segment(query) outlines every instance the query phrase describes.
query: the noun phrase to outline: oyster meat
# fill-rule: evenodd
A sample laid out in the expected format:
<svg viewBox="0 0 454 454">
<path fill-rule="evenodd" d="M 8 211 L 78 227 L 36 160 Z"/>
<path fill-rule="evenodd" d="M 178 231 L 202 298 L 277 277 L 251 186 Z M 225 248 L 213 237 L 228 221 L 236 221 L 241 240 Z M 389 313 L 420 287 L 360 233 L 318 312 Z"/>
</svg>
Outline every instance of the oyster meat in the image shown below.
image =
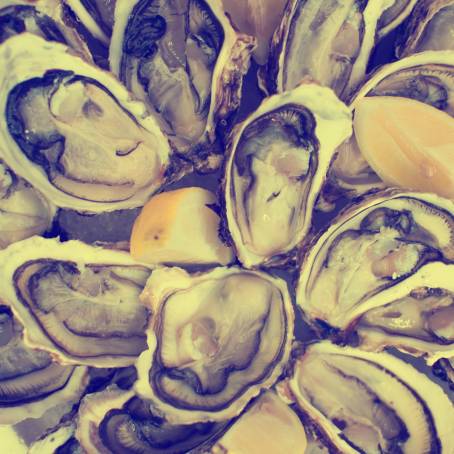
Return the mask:
<svg viewBox="0 0 454 454">
<path fill-rule="evenodd" d="M 339 215 L 325 232 L 320 234 L 308 247 L 301 266 L 297 290 L 297 303 L 303 311 L 306 319 L 317 328 L 328 325 L 345 331 L 359 317 L 372 307 L 373 301 L 380 301 L 380 292 L 388 292 L 388 301 L 381 300 L 383 304 L 393 301 L 393 289 L 402 288 L 413 275 L 419 272 L 430 286 L 430 279 L 425 270 L 430 262 L 454 263 L 454 203 L 432 194 L 413 193 L 396 191 L 386 191 L 366 198 L 360 203 L 354 205 Z M 452 267 L 447 270 L 447 280 L 452 279 Z M 397 298 L 406 295 L 404 290 Z M 408 294 L 414 289 L 410 286 Z"/>
<path fill-rule="evenodd" d="M 311 227 L 313 208 L 325 180 L 326 174 L 336 148 L 351 135 L 351 119 L 349 109 L 338 100 L 331 89 L 313 84 L 303 84 L 294 90 L 267 98 L 257 111 L 236 127 L 229 142 L 224 184 L 225 214 L 229 231 L 239 259 L 245 267 L 282 262 L 303 239 Z"/>
<path fill-rule="evenodd" d="M 317 425 L 342 453 L 401 453 L 405 454 L 448 453 L 454 451 L 454 434 L 451 427 L 454 416 L 454 406 L 450 399 L 437 384 L 402 360 L 385 353 L 371 353 L 348 347 L 340 347 L 324 341 L 307 347 L 306 352 L 295 352 L 294 369 L 287 385 L 298 406 Z"/>
<path fill-rule="evenodd" d="M 127 253 L 90 246 L 77 241 L 61 243 L 56 240 L 35 237 L 14 244 L 0 253 L 0 275 L 2 279 L 0 299 L 10 304 L 15 312 L 26 327 L 24 335 L 28 344 L 49 351 L 63 363 L 84 364 L 100 367 L 119 367 L 132 364 L 136 358 L 146 347 L 146 328 L 151 312 L 139 302 L 139 296 L 151 271 L 131 258 Z"/>
<path fill-rule="evenodd" d="M 235 32 L 218 2 L 213 0 L 192 0 L 161 2 L 154 0 L 135 0 L 127 2 L 116 2 L 115 21 L 110 50 L 111 69 L 133 93 L 159 115 L 163 128 L 178 151 L 187 154 L 193 151 L 192 158 L 205 168 L 217 167 L 220 163 L 217 157 L 210 158 L 211 151 L 201 150 L 199 145 L 213 143 L 216 138 L 217 125 L 226 125 L 239 106 L 243 76 L 249 68 L 250 53 L 255 45 L 253 37 Z"/>
<path fill-rule="evenodd" d="M 232 268 L 217 268 L 209 272 L 191 276 L 184 270 L 177 268 L 165 268 L 154 271 L 142 295 L 144 304 L 149 307 L 153 314 L 148 333 L 149 349 L 142 354 L 137 362 L 138 378 L 135 388 L 140 396 L 151 401 L 171 423 L 186 424 L 198 422 L 226 420 L 239 414 L 251 398 L 273 385 L 281 373 L 288 357 L 293 335 L 294 315 L 286 283 L 267 274 Z"/>
<path fill-rule="evenodd" d="M 85 62 L 72 54 L 67 47 L 58 43 L 49 43 L 30 34 L 23 34 L 9 39 L 0 47 L 0 57 L 10 69 L 0 75 L 1 94 L 0 99 L 1 108 L 7 118 L 0 125 L 0 156 L 11 169 L 29 182 L 57 206 L 83 211 L 99 212 L 139 206 L 162 184 L 170 150 L 169 145 L 153 118 L 146 115 L 145 106 L 135 101 L 131 101 L 129 93 L 113 76 Z"/>
</svg>

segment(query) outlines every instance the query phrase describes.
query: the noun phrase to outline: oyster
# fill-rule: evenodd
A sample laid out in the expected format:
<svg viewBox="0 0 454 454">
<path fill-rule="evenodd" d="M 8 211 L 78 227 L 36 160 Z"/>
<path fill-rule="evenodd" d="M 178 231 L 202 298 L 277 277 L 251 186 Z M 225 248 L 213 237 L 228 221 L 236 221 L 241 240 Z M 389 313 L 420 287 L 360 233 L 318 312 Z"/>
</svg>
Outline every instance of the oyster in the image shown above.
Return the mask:
<svg viewBox="0 0 454 454">
<path fill-rule="evenodd" d="M 98 40 L 105 45 L 109 45 L 114 21 L 114 12 L 116 0 L 62 0 L 73 12 L 79 20 L 94 38 Z"/>
<path fill-rule="evenodd" d="M 159 2 L 155 0 L 133 0 L 128 2 L 118 2 L 115 11 L 115 21 L 110 50 L 111 69 L 130 90 L 160 116 L 163 128 L 178 151 L 192 157 L 200 165 L 206 168 L 219 166 L 220 161 L 201 145 L 214 142 L 217 132 L 217 126 L 223 127 L 239 106 L 243 75 L 248 71 L 250 55 L 255 43 L 252 37 L 235 32 L 218 2 L 214 0 L 187 0 L 176 2 Z"/>
<path fill-rule="evenodd" d="M 282 372 L 288 357 L 293 335 L 294 315 L 286 282 L 262 273 L 233 268 L 217 268 L 209 272 L 191 276 L 184 270 L 177 268 L 165 268 L 156 270 L 148 281 L 142 296 L 144 302 L 153 313 L 148 336 L 149 349 L 141 354 L 136 364 L 138 379 L 135 388 L 140 396 L 151 401 L 165 416 L 170 423 L 185 424 L 208 421 L 219 421 L 233 417 L 240 413 L 249 400 L 274 383 Z"/>
<path fill-rule="evenodd" d="M 45 352 L 29 348 L 22 340 L 23 327 L 14 316 L 9 306 L 0 305 L 0 424 L 15 424 L 27 418 L 40 418 L 48 409 L 66 401 L 74 403 L 78 401 L 85 387 L 87 380 L 85 367 L 63 366 L 52 361 L 52 356 Z"/>
<path fill-rule="evenodd" d="M 0 249 L 6 247 L 10 244 L 44 232 L 51 226 L 55 213 L 55 208 L 38 192 L 22 179 L 18 177 L 12 172 L 0 161 Z"/>
<path fill-rule="evenodd" d="M 109 453 L 118 454 L 129 452 L 145 452 L 150 454 L 181 453 L 187 453 L 194 448 L 212 444 L 214 440 L 225 428 L 230 422 L 210 423 L 198 423 L 191 425 L 171 425 L 150 407 L 150 404 L 134 395 L 133 391 L 122 391 L 114 386 L 102 392 L 88 395 L 83 399 L 79 411 L 76 437 L 87 454 Z"/>
<path fill-rule="evenodd" d="M 338 100 L 331 89 L 313 84 L 303 84 L 294 90 L 266 99 L 255 113 L 235 128 L 229 142 L 224 185 L 225 209 L 228 228 L 240 261 L 247 267 L 263 264 L 272 264 L 284 260 L 305 236 L 311 226 L 313 209 L 336 149 L 351 133 L 351 119 L 349 109 Z"/>
<path fill-rule="evenodd" d="M 9 69 L 0 75 L 1 92 L 0 105 L 6 116 L 0 127 L 0 156 L 13 171 L 27 180 L 57 206 L 83 211 L 99 212 L 139 206 L 162 184 L 164 171 L 168 162 L 169 146 L 153 118 L 145 115 L 145 108 L 141 103 L 130 101 L 130 95 L 113 76 L 85 62 L 72 54 L 67 47 L 58 43 L 50 43 L 28 33 L 9 38 L 0 48 L 0 58 Z"/>
<path fill-rule="evenodd" d="M 383 11 L 382 15 L 381 15 L 377 25 L 377 34 L 379 39 L 387 34 L 398 26 L 412 13 L 413 9 L 418 2 L 418 0 L 394 0 L 393 4 Z"/>
<path fill-rule="evenodd" d="M 454 358 L 448 359 L 444 358 L 439 360 L 434 364 L 433 368 L 433 372 L 435 375 L 443 380 L 448 382 L 451 389 L 454 390 Z"/>
<path fill-rule="evenodd" d="M 0 299 L 12 305 L 13 309 L 25 326 L 25 338 L 28 344 L 49 351 L 63 363 L 84 364 L 100 367 L 116 367 L 130 365 L 146 346 L 146 336 L 145 331 L 150 313 L 139 301 L 139 296 L 151 271 L 134 260 L 126 253 L 89 246 L 77 241 L 60 243 L 56 240 L 35 237 L 14 244 L 0 253 L 0 274 L 2 281 Z"/>
<path fill-rule="evenodd" d="M 423 282 L 430 282 L 427 270 L 431 269 L 428 264 L 435 265 L 439 262 L 454 263 L 454 203 L 433 194 L 428 194 L 394 191 L 387 191 L 365 198 L 362 202 L 354 205 L 339 215 L 327 230 L 320 234 L 308 247 L 301 266 L 297 290 L 297 303 L 301 308 L 307 321 L 317 327 L 328 325 L 335 328 L 345 330 L 375 304 L 384 304 L 393 301 L 393 290 L 400 299 L 405 294 L 405 285 L 411 293 L 410 279 L 414 277 L 420 286 L 425 286 L 415 276 L 420 275 Z M 448 266 L 446 280 L 454 279 L 452 268 Z M 379 299 L 382 292 L 389 297 L 388 301 Z M 403 293 L 399 295 L 397 289 L 401 289 Z"/>
<path fill-rule="evenodd" d="M 419 52 L 429 50 L 454 50 L 453 28 L 454 14 L 454 0 L 419 0 L 416 5 L 412 14 L 406 23 L 403 32 L 398 41 L 396 48 L 396 54 L 400 58 Z"/>
<path fill-rule="evenodd" d="M 273 36 L 268 64 L 261 74 L 261 83 L 268 93 L 278 93 L 295 88 L 305 76 L 309 76 L 323 85 L 331 87 L 341 99 L 346 99 L 349 93 L 364 77 L 370 54 L 374 46 L 377 32 L 377 23 L 384 13 L 384 26 L 388 21 L 386 33 L 390 29 L 389 25 L 395 21 L 388 19 L 397 15 L 389 9 L 396 3 L 392 0 L 370 0 L 366 1 L 352 0 L 332 0 L 320 2 L 319 0 L 290 0 L 287 4 L 283 20 Z"/>
<path fill-rule="evenodd" d="M 60 2 L 57 0 L 0 0 L 0 44 L 10 37 L 25 32 L 29 32 L 39 36 L 49 41 L 56 41 L 67 45 L 86 59 L 91 60 L 90 53 L 84 41 L 72 27 L 68 24 Z"/>
<path fill-rule="evenodd" d="M 295 352 L 294 369 L 291 377 L 288 381 L 288 387 L 298 406 L 311 419 L 315 422 L 342 453 L 401 453 L 405 454 L 448 453 L 454 451 L 454 434 L 451 427 L 454 416 L 454 407 L 449 398 L 437 384 L 402 360 L 385 353 L 372 353 L 346 347 L 341 347 L 325 341 L 309 346 L 304 353 Z"/>
<path fill-rule="evenodd" d="M 324 190 L 324 198 L 330 201 L 338 197 L 338 193 L 347 193 L 350 197 L 364 193 L 371 189 L 384 188 L 385 184 L 370 166 L 361 150 L 369 155 L 373 153 L 370 140 L 380 141 L 382 134 L 376 131 L 371 133 L 367 124 L 359 124 L 355 115 L 355 108 L 367 97 L 391 97 L 394 103 L 405 102 L 407 98 L 433 107 L 454 117 L 454 51 L 427 51 L 401 60 L 382 67 L 367 80 L 352 98 L 350 106 L 354 116 L 354 134 L 350 140 L 338 148 L 338 154 L 329 172 L 329 183 Z M 388 147 L 377 147 L 381 154 L 373 157 L 378 170 L 384 167 L 380 173 L 385 177 L 397 172 L 404 175 L 414 165 L 416 169 L 423 169 L 418 176 L 412 172 L 409 176 L 413 181 L 424 180 L 424 184 L 428 185 L 430 168 L 434 166 L 438 177 L 445 172 L 450 172 L 449 165 L 442 169 L 435 156 L 431 161 L 427 156 L 428 163 L 418 154 L 411 155 L 408 166 L 403 164 L 400 158 L 397 163 L 392 160 L 398 153 L 394 151 L 393 156 L 386 156 L 382 150 L 388 150 Z M 395 134 L 400 134 L 402 138 L 394 138 L 395 143 L 407 143 L 405 137 L 415 135 L 412 130 L 406 130 L 394 121 Z M 417 110 L 409 120 L 418 121 Z M 388 117 L 389 109 L 384 115 L 383 124 Z M 369 146 L 364 144 L 364 135 L 368 140 Z M 436 132 L 437 124 L 430 125 Z M 389 162 L 393 162 L 393 169 L 389 168 Z M 440 132 L 442 138 L 446 132 Z M 362 140 L 358 143 L 360 133 Z M 438 137 L 438 132 L 432 136 Z"/>
</svg>

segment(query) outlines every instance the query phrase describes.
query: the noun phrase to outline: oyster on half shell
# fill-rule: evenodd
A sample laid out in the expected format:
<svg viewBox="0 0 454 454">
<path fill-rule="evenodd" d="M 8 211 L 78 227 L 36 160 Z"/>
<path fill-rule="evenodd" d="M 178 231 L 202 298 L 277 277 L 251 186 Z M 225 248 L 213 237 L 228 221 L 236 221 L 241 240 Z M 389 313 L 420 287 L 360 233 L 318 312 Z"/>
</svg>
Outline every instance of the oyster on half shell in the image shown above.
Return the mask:
<svg viewBox="0 0 454 454">
<path fill-rule="evenodd" d="M 58 242 L 58 240 L 34 237 L 14 244 L 0 253 L 0 274 L 2 285 L 0 289 L 0 299 L 11 305 L 15 313 L 25 326 L 24 336 L 29 345 L 48 351 L 61 362 L 71 364 L 84 364 L 99 367 L 119 367 L 131 365 L 139 354 L 146 348 L 146 329 L 151 312 L 139 302 L 139 296 L 151 272 L 149 268 L 133 260 L 127 253 L 90 246 L 78 241 Z"/>
<path fill-rule="evenodd" d="M 331 89 L 310 83 L 304 83 L 294 90 L 267 98 L 256 111 L 234 129 L 228 145 L 224 187 L 225 213 L 228 229 L 239 258 L 244 266 L 273 265 L 286 260 L 291 252 L 303 239 L 311 227 L 313 208 L 322 187 L 336 148 L 351 135 L 351 117 L 348 108 L 339 101 Z"/>
<path fill-rule="evenodd" d="M 286 283 L 282 280 L 263 273 L 232 268 L 217 268 L 209 272 L 191 276 L 184 270 L 177 268 L 162 268 L 153 272 L 142 295 L 143 303 L 154 313 L 148 331 L 148 350 L 141 354 L 136 364 L 138 379 L 134 387 L 140 396 L 151 401 L 156 408 L 161 411 L 170 423 L 185 424 L 200 422 L 226 420 L 239 414 L 251 399 L 262 391 L 272 386 L 282 372 L 288 357 L 293 336 L 294 314 Z"/>
<path fill-rule="evenodd" d="M 32 349 L 25 344 L 22 338 L 23 327 L 14 316 L 9 306 L 0 305 L 0 424 L 15 424 L 27 418 L 39 418 L 49 409 L 64 402 L 76 403 L 82 394 L 87 381 L 86 367 L 66 366 L 53 362 L 51 355 L 46 352 Z"/>
<path fill-rule="evenodd" d="M 58 43 L 51 43 L 30 34 L 23 34 L 9 39 L 0 47 L 0 58 L 9 69 L 0 74 L 0 107 L 6 117 L 0 127 L 0 156 L 11 169 L 29 182 L 57 206 L 76 210 L 98 212 L 141 206 L 162 184 L 170 150 L 169 145 L 154 119 L 147 115 L 144 104 L 131 100 L 130 95 L 115 77 L 73 55 L 67 47 Z"/>
<path fill-rule="evenodd" d="M 116 3 L 115 21 L 110 49 L 110 62 L 112 70 L 133 93 L 159 115 L 162 127 L 177 150 L 189 156 L 202 168 L 218 167 L 221 160 L 213 155 L 214 151 L 203 146 L 215 142 L 218 127 L 224 128 L 232 115 L 238 109 L 241 93 L 242 79 L 249 67 L 250 54 L 255 44 L 254 38 L 236 32 L 232 27 L 222 8 L 221 2 L 216 0 L 186 0 L 162 2 L 155 0 L 133 0 Z"/>
<path fill-rule="evenodd" d="M 436 265 L 454 262 L 454 202 L 431 194 L 391 191 L 386 191 L 368 197 L 341 213 L 330 226 L 308 245 L 301 266 L 297 289 L 297 303 L 302 310 L 307 321 L 317 328 L 329 326 L 344 331 L 372 307 L 393 301 L 393 291 L 396 290 L 396 299 L 403 297 L 417 287 L 430 286 L 429 270 Z M 445 269 L 447 280 L 454 279 L 452 265 Z M 416 279 L 416 287 L 412 287 L 410 279 Z M 412 309 L 417 312 L 416 304 Z"/>
<path fill-rule="evenodd" d="M 438 385 L 403 360 L 385 353 L 371 353 L 352 348 L 342 347 L 324 341 L 310 346 L 303 352 L 295 350 L 293 371 L 287 383 L 288 394 L 292 395 L 297 405 L 321 430 L 336 446 L 339 451 L 346 454 L 361 453 L 443 454 L 454 451 L 454 433 L 451 428 L 454 417 L 454 406 L 450 399 Z"/>
</svg>

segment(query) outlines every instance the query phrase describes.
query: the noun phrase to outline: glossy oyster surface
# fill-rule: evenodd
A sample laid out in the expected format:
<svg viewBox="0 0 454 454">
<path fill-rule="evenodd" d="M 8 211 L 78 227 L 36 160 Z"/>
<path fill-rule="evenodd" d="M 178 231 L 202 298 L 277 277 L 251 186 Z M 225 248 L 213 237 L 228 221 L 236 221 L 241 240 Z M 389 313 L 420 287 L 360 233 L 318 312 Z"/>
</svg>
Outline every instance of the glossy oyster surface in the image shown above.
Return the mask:
<svg viewBox="0 0 454 454">
<path fill-rule="evenodd" d="M 99 367 L 119 367 L 132 364 L 136 358 L 146 347 L 146 328 L 151 312 L 139 302 L 139 296 L 151 271 L 131 258 L 127 253 L 90 246 L 77 241 L 61 243 L 57 240 L 36 237 L 13 244 L 0 255 L 0 275 L 2 279 L 0 298 L 11 306 L 25 326 L 25 338 L 28 344 L 49 351 L 63 363 L 92 365 Z"/>
<path fill-rule="evenodd" d="M 0 57 L 10 69 L 0 75 L 1 92 L 0 103 L 6 117 L 0 128 L 0 155 L 7 165 L 17 174 L 23 177 L 57 206 L 83 211 L 98 212 L 140 206 L 162 183 L 170 149 L 168 143 L 153 118 L 147 115 L 143 105 L 131 99 L 125 88 L 111 75 L 85 62 L 71 53 L 68 48 L 58 43 L 49 43 L 29 33 L 9 38 L 0 49 Z"/>
<path fill-rule="evenodd" d="M 76 31 L 67 23 L 61 4 L 58 0 L 0 0 L 0 44 L 12 36 L 25 32 L 29 32 L 39 36 L 49 41 L 55 41 L 67 45 L 89 61 L 91 57 L 86 44 Z"/>
<path fill-rule="evenodd" d="M 87 454 L 109 453 L 118 454 L 129 452 L 141 452 L 161 454 L 169 453 L 174 454 L 190 452 L 194 448 L 212 444 L 214 439 L 224 430 L 228 422 L 212 423 L 208 422 L 189 425 L 171 425 L 158 413 L 154 412 L 150 404 L 134 395 L 133 391 L 125 391 L 112 387 L 105 391 L 89 395 L 84 398 L 79 410 L 76 437 Z"/>
<path fill-rule="evenodd" d="M 359 89 L 350 100 L 350 106 L 355 120 L 355 109 L 365 98 L 374 97 L 390 98 L 394 101 L 409 99 L 417 101 L 454 117 L 454 51 L 426 51 L 386 65 L 377 70 Z M 371 167 L 365 153 L 372 154 L 371 148 L 374 141 L 379 141 L 384 133 L 370 132 L 374 125 L 358 125 L 354 122 L 354 133 L 350 140 L 338 148 L 338 154 L 329 172 L 329 180 L 331 185 L 338 188 L 350 197 L 364 193 L 371 189 L 383 188 L 387 185 Z M 428 161 L 423 164 L 420 154 L 410 155 L 407 167 L 404 157 L 398 157 L 398 162 L 394 164 L 395 171 L 405 174 L 405 169 L 414 165 L 422 170 L 418 178 L 427 180 L 431 175 L 428 169 L 424 174 L 424 170 L 430 167 L 437 167 L 437 178 L 445 171 L 443 165 L 437 166 L 436 155 L 430 160 L 431 150 L 427 150 Z M 408 143 L 408 138 L 416 135 L 412 130 L 406 130 L 401 127 L 399 132 L 399 122 L 393 121 L 395 132 L 394 140 L 398 143 Z M 393 156 L 378 156 L 374 157 L 375 166 L 388 181 L 390 177 L 384 166 L 384 161 L 388 161 L 397 154 L 393 152 Z M 367 137 L 369 144 L 366 149 L 364 144 L 362 153 L 357 133 Z M 417 121 L 418 117 L 416 111 L 409 120 Z M 389 116 L 386 111 L 382 124 Z M 362 131 L 355 131 L 358 126 L 362 126 Z M 328 190 L 326 196 L 329 200 L 330 195 Z M 448 172 L 450 168 L 448 164 L 446 168 Z M 417 180 L 412 172 L 412 177 Z M 438 127 L 434 123 L 433 128 Z"/>
<path fill-rule="evenodd" d="M 287 360 L 293 336 L 294 315 L 286 283 L 267 274 L 233 268 L 217 268 L 209 272 L 191 276 L 186 271 L 177 268 L 157 269 L 149 280 L 142 296 L 143 301 L 153 313 L 148 334 L 149 349 L 140 356 L 137 362 L 138 378 L 135 388 L 139 395 L 152 401 L 171 423 L 187 424 L 196 422 L 224 420 L 238 415 L 251 398 L 259 394 L 261 390 L 269 388 L 279 377 Z"/>
<path fill-rule="evenodd" d="M 449 398 L 440 387 L 423 374 L 402 360 L 385 353 L 371 353 L 348 347 L 340 347 L 324 341 L 308 346 L 304 353 L 296 353 L 293 373 L 288 382 L 288 387 L 297 404 L 324 432 L 342 453 L 367 453 L 394 452 L 414 454 L 451 452 L 454 448 L 454 435 L 451 429 L 451 423 L 454 417 L 454 406 Z"/>
<path fill-rule="evenodd" d="M 205 162 L 201 162 L 200 145 L 214 142 L 216 138 L 216 128 L 218 124 L 228 122 L 239 106 L 243 76 L 249 68 L 250 53 L 255 43 L 253 38 L 234 31 L 219 2 L 212 0 L 188 0 L 173 2 L 159 2 L 155 0 L 136 0 L 128 2 L 118 2 L 115 11 L 115 22 L 110 50 L 111 69 L 129 89 L 159 115 L 163 128 L 178 151 L 187 154 L 193 151 L 193 158 L 206 168 L 219 166 L 219 159 L 210 157 L 210 151 L 205 151 Z"/>
<path fill-rule="evenodd" d="M 272 41 L 269 61 L 266 70 L 262 72 L 262 83 L 269 93 L 283 92 L 296 87 L 304 77 L 309 76 L 323 85 L 331 87 L 341 99 L 345 99 L 351 89 L 355 87 L 364 77 L 370 54 L 374 46 L 378 20 L 394 4 L 393 0 L 371 0 L 367 1 L 349 0 L 332 0 L 320 2 L 319 0 L 291 0 L 287 4 L 283 20 L 275 33 Z"/>
<path fill-rule="evenodd" d="M 0 305 L 0 424 L 15 424 L 27 418 L 37 418 L 41 416 L 50 408 L 66 401 L 75 403 L 79 400 L 86 383 L 86 368 L 61 365 L 53 361 L 51 355 L 46 352 L 32 349 L 25 344 L 22 338 L 23 327 L 15 317 L 8 306 Z"/>
<path fill-rule="evenodd" d="M 55 213 L 55 209 L 44 197 L 21 178 L 17 176 L 0 161 L 0 248 L 5 248 L 10 244 L 44 232 L 50 227 Z"/>
<path fill-rule="evenodd" d="M 315 326 L 326 325 L 344 330 L 373 306 L 373 300 L 380 301 L 380 292 L 385 292 L 392 297 L 393 291 L 420 273 L 429 286 L 430 279 L 425 270 L 431 265 L 454 262 L 454 205 L 452 201 L 430 194 L 389 191 L 368 197 L 339 215 L 325 232 L 319 235 L 308 248 L 301 266 L 297 290 L 297 303 L 303 311 L 306 319 Z M 452 271 L 447 271 L 448 277 L 452 275 Z"/>
<path fill-rule="evenodd" d="M 240 261 L 247 267 L 263 264 L 272 264 L 283 260 L 304 238 L 311 226 L 314 205 L 325 181 L 327 171 L 337 147 L 351 135 L 351 117 L 348 108 L 338 100 L 331 89 L 308 83 L 300 86 L 294 90 L 267 98 L 257 110 L 234 130 L 229 143 L 224 192 L 226 217 L 229 231 Z"/>
<path fill-rule="evenodd" d="M 396 47 L 396 54 L 401 58 L 419 52 L 430 50 L 454 50 L 453 34 L 454 12 L 454 0 L 419 0 L 410 18 L 405 25 L 403 33 Z"/>
</svg>

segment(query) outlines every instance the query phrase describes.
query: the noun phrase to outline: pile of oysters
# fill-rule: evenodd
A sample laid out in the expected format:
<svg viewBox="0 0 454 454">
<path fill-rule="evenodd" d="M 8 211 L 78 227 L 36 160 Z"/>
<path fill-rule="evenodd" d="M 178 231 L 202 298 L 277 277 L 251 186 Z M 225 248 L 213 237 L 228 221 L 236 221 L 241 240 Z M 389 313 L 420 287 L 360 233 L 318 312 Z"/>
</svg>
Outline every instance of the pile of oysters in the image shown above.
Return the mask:
<svg viewBox="0 0 454 454">
<path fill-rule="evenodd" d="M 151 454 L 155 453 L 256 454 L 454 454 L 454 19 L 454 0 L 0 0 L 0 204 L 0 447 L 11 454 Z"/>
</svg>

